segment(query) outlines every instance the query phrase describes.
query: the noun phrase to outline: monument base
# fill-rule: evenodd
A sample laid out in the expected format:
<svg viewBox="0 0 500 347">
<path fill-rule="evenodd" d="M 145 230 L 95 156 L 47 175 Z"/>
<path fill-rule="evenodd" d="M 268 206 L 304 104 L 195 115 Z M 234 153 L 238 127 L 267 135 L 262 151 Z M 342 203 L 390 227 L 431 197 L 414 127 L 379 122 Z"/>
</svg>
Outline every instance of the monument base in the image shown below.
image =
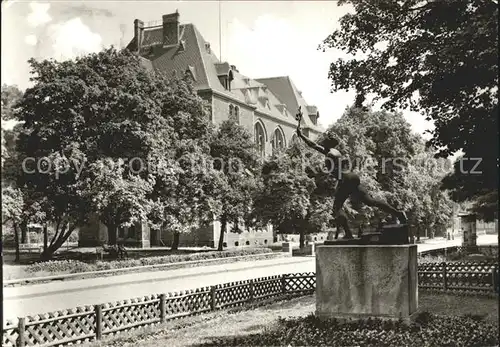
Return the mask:
<svg viewBox="0 0 500 347">
<path fill-rule="evenodd" d="M 318 245 L 316 249 L 316 315 L 321 318 L 354 319 L 363 319 L 372 318 L 411 321 L 413 315 L 417 312 L 418 304 L 417 277 L 417 245 Z"/>
<path fill-rule="evenodd" d="M 335 240 L 328 240 L 323 243 L 326 245 L 367 245 L 371 244 L 388 245 L 397 245 L 408 244 L 410 243 L 409 236 L 409 226 L 406 224 L 394 224 L 390 225 L 384 225 L 382 226 L 374 232 L 369 232 L 361 234 L 360 237 L 348 239 L 344 238 Z"/>
<path fill-rule="evenodd" d="M 326 314 L 323 312 L 318 312 L 316 309 L 315 316 L 322 320 L 335 319 L 340 323 L 344 323 L 356 321 L 365 321 L 371 319 L 377 319 L 383 321 L 402 322 L 408 324 L 408 325 L 415 321 L 415 319 L 419 312 L 415 312 L 405 317 L 398 317 L 398 318 L 390 316 L 381 315 L 365 314 Z"/>
</svg>

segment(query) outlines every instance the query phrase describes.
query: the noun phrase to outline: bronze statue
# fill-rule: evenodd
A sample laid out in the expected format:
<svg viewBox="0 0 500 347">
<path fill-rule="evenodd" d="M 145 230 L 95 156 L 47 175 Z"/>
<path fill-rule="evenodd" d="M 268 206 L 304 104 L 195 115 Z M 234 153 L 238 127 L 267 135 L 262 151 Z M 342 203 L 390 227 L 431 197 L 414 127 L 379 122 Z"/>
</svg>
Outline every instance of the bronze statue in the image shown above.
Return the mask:
<svg viewBox="0 0 500 347">
<path fill-rule="evenodd" d="M 363 203 L 367 205 L 376 207 L 390 214 L 403 224 L 407 224 L 407 218 L 405 212 L 397 210 L 386 202 L 372 197 L 361 183 L 359 175 L 345 168 L 345 160 L 340 152 L 335 147 L 339 144 L 338 140 L 327 137 L 320 143 L 315 143 L 303 135 L 300 126 L 302 115 L 300 106 L 295 119 L 298 121 L 297 134 L 309 147 L 325 155 L 325 165 L 329 173 L 337 180 L 336 189 L 334 195 L 334 215 L 337 228 L 341 227 L 344 231 L 344 238 L 349 239 L 353 238 L 353 236 L 347 222 L 347 218 L 342 209 L 345 202 L 349 197 L 354 200 Z M 338 230 L 334 238 L 338 238 Z"/>
</svg>

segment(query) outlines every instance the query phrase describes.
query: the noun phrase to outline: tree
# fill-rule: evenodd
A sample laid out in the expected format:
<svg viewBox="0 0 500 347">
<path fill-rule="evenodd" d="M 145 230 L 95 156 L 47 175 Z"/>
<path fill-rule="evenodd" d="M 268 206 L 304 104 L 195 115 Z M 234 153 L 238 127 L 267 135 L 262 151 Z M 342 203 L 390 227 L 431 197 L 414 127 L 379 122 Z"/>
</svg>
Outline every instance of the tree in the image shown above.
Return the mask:
<svg viewBox="0 0 500 347">
<path fill-rule="evenodd" d="M 276 152 L 264 162 L 262 171 L 263 175 L 261 192 L 256 196 L 254 213 L 259 216 L 260 220 L 265 223 L 271 223 L 282 233 L 295 233 L 300 235 L 300 247 L 303 248 L 305 243 L 305 234 L 320 231 L 330 223 L 332 208 L 333 183 L 328 176 L 321 170 L 323 163 L 323 158 L 319 155 L 310 151 L 302 142 L 296 142 L 284 151 Z"/>
<path fill-rule="evenodd" d="M 41 169 L 33 165 L 19 175 L 20 184 L 46 197 L 47 216 L 56 226 L 56 232 L 47 252 L 47 258 L 60 247 L 76 228 L 85 224 L 92 215 L 97 215 L 108 228 L 108 240 L 112 243 L 116 242 L 116 228 L 140 221 L 151 224 L 155 228 L 174 218 L 182 224 L 193 221 L 181 209 L 190 202 L 195 208 L 203 204 L 193 201 L 199 196 L 200 184 L 197 176 L 183 166 L 180 159 L 185 156 L 209 153 L 210 124 L 206 106 L 185 79 L 170 79 L 160 73 L 147 70 L 136 55 L 128 51 L 118 51 L 112 48 L 71 61 L 58 62 L 51 60 L 38 61 L 30 60 L 35 85 L 26 91 L 19 104 L 21 118 L 24 122 L 18 147 L 23 156 L 35 158 L 35 164 L 47 157 L 47 165 Z M 185 203 L 178 203 L 181 192 Z M 184 183 L 192 189 L 182 191 Z"/>
<path fill-rule="evenodd" d="M 222 123 L 219 127 L 214 135 L 210 145 L 211 149 L 210 153 L 214 164 L 213 168 L 222 174 L 222 180 L 219 185 L 220 189 L 217 198 L 221 205 L 221 209 L 217 217 L 221 225 L 218 243 L 218 250 L 223 251 L 224 235 L 228 230 L 228 224 L 233 223 L 233 231 L 237 232 L 242 221 L 248 226 L 251 225 L 250 221 L 250 217 L 253 205 L 253 198 L 259 186 L 258 183 L 258 154 L 250 133 L 244 128 L 233 121 L 229 120 Z"/>
<path fill-rule="evenodd" d="M 17 263 L 20 259 L 19 243 L 19 232 L 17 226 L 22 219 L 23 207 L 24 201 L 23 203 L 22 194 L 19 190 L 9 186 L 7 187 L 2 187 L 2 225 L 6 225 L 7 223 L 12 222 L 14 229 L 15 255 L 15 260 Z"/>
<path fill-rule="evenodd" d="M 108 229 L 108 243 L 112 245 L 116 244 L 117 240 L 117 231 L 120 226 L 129 226 L 136 223 L 148 220 L 148 215 L 152 209 L 154 203 L 148 199 L 148 195 L 152 192 L 154 184 L 154 178 L 150 176 L 149 179 L 143 179 L 139 176 L 130 173 L 126 174 L 126 167 L 118 161 L 115 162 L 110 159 L 105 160 L 100 160 L 90 165 L 90 169 L 93 173 L 93 180 L 88 189 L 89 194 L 95 202 L 95 210 L 99 212 L 100 218 Z"/>
<path fill-rule="evenodd" d="M 351 4 L 355 10 L 340 19 L 340 27 L 325 39 L 320 48 L 324 51 L 330 48 L 340 49 L 350 55 L 350 59 L 339 58 L 331 64 L 329 75 L 334 90 L 346 90 L 353 88 L 362 94 L 372 93 L 384 100 L 383 106 L 388 109 L 399 107 L 419 111 L 436 124 L 432 139 L 427 144 L 438 149 L 437 156 L 446 157 L 462 149 L 465 158 L 461 164 L 457 163 L 454 171 L 443 183 L 443 188 L 452 190 L 455 201 L 477 200 L 476 209 L 486 218 L 491 217 L 497 208 L 498 146 L 498 4 L 489 0 L 453 0 L 433 1 L 411 0 L 396 1 L 384 0 L 376 2 L 352 0 L 340 0 L 339 5 Z M 470 173 L 477 161 L 469 158 L 483 158 L 476 168 L 477 174 Z M 460 170 L 462 164 L 466 169 Z"/>
<path fill-rule="evenodd" d="M 17 86 L 3 84 L 1 90 L 1 118 L 2 122 L 17 119 L 16 111 L 16 107 L 17 103 L 21 98 L 23 93 L 19 90 Z M 6 160 L 15 148 L 14 137 L 14 132 L 11 130 L 4 130 L 2 123 L 1 133 L 2 149 L 2 169 L 5 160 Z"/>
<path fill-rule="evenodd" d="M 339 139 L 339 151 L 348 157 L 351 169 L 359 174 L 363 184 L 372 196 L 386 201 L 397 208 L 407 210 L 412 207 L 405 203 L 405 199 L 401 194 L 404 175 L 403 169 L 417 151 L 418 137 L 412 134 L 410 126 L 404 119 L 401 114 L 383 111 L 375 112 L 370 109 L 365 110 L 355 107 L 348 107 L 340 119 L 327 130 L 327 135 Z M 383 212 L 366 206 L 361 206 L 355 201 L 350 201 L 346 206 L 346 211 L 351 219 L 357 219 L 361 225 L 378 224 L 377 220 L 384 219 Z"/>
<path fill-rule="evenodd" d="M 158 167 L 155 186 L 150 198 L 158 204 L 153 209 L 150 220 L 156 221 L 157 225 L 168 229 L 173 232 L 172 250 L 178 249 L 180 233 L 185 232 L 192 232 L 199 227 L 213 222 L 213 216 L 219 213 L 221 204 L 218 198 L 223 179 L 219 172 L 212 170 L 211 148 L 210 144 L 214 135 L 214 129 L 210 120 L 210 105 L 199 97 L 194 88 L 190 75 L 186 74 L 183 78 L 171 81 L 167 84 L 171 91 L 162 97 L 162 115 L 168 124 L 175 124 L 175 128 L 171 135 L 168 160 Z"/>
<path fill-rule="evenodd" d="M 418 242 L 423 231 L 427 236 L 430 230 L 442 230 L 450 223 L 453 212 L 453 204 L 447 192 L 440 190 L 441 178 L 451 169 L 451 163 L 445 159 L 438 159 L 434 158 L 433 152 L 429 150 L 424 150 L 423 142 L 418 152 L 409 164 L 405 169 L 404 185 L 405 193 L 409 208 L 408 213 L 409 218 L 417 237 Z"/>
<path fill-rule="evenodd" d="M 375 112 L 369 108 L 349 107 L 341 118 L 327 130 L 327 135 L 339 139 L 338 149 L 350 160 L 351 169 L 360 175 L 362 184 L 372 196 L 388 201 L 392 205 L 407 212 L 410 224 L 424 230 L 442 226 L 448 222 L 451 216 L 451 203 L 446 193 L 438 191 L 440 180 L 451 167 L 450 163 L 444 159 L 435 159 L 432 149 L 425 149 L 424 143 L 421 137 L 412 133 L 410 124 L 405 121 L 401 113 L 393 113 L 385 111 Z M 385 218 L 381 211 L 357 204 L 357 201 L 347 201 L 345 208 L 350 220 L 354 220 L 362 226 L 369 225 L 377 225 L 381 219 Z"/>
</svg>

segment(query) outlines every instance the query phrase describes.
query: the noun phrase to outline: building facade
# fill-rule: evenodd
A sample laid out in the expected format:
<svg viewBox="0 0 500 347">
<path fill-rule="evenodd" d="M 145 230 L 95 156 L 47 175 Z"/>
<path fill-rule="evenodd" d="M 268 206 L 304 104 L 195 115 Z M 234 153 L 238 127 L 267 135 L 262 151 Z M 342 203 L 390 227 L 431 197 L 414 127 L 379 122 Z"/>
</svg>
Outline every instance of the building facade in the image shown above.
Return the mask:
<svg viewBox="0 0 500 347">
<path fill-rule="evenodd" d="M 288 76 L 252 79 L 239 72 L 236 66 L 218 59 L 195 25 L 180 23 L 180 14 L 176 12 L 162 16 L 162 21 L 146 25 L 139 19 L 134 20 L 134 37 L 126 48 L 139 55 L 147 68 L 157 70 L 172 76 L 181 76 L 187 73 L 192 77 L 197 94 L 211 105 L 211 121 L 217 125 L 228 119 L 234 120 L 254 135 L 254 139 L 262 156 L 270 155 L 274 149 L 287 147 L 295 140 L 297 123 L 295 119 L 295 114 L 300 106 L 304 116 L 302 126 L 304 135 L 314 139 L 325 130 L 318 125 L 319 113 L 316 106 L 307 104 L 301 93 Z M 142 247 L 171 245 L 172 233 L 167 230 L 151 231 L 146 224 L 125 229 L 118 234 L 118 241 L 127 244 Z M 272 243 L 276 240 L 271 226 L 263 230 L 245 230 L 240 233 L 229 232 L 225 238 L 227 247 Z M 220 227 L 218 222 L 214 222 L 212 226 L 190 233 L 181 233 L 180 245 L 201 246 L 212 246 L 218 242 Z M 80 233 L 81 244 L 93 244 L 97 242 L 106 242 L 107 233 L 102 223 L 98 228 L 94 224 Z"/>
</svg>

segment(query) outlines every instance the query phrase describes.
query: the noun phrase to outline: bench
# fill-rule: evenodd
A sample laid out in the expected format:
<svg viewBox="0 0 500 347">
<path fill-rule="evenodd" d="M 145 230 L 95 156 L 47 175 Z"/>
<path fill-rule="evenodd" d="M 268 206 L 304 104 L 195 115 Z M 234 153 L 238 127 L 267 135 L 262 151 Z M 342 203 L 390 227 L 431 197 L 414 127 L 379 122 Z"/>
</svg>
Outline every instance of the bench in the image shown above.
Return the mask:
<svg viewBox="0 0 500 347">
<path fill-rule="evenodd" d="M 20 252 L 32 254 L 32 250 L 34 254 L 35 253 L 41 254 L 43 251 L 43 246 L 41 245 L 32 244 L 28 244 L 24 243 L 26 244 L 19 244 L 19 248 Z"/>
</svg>

